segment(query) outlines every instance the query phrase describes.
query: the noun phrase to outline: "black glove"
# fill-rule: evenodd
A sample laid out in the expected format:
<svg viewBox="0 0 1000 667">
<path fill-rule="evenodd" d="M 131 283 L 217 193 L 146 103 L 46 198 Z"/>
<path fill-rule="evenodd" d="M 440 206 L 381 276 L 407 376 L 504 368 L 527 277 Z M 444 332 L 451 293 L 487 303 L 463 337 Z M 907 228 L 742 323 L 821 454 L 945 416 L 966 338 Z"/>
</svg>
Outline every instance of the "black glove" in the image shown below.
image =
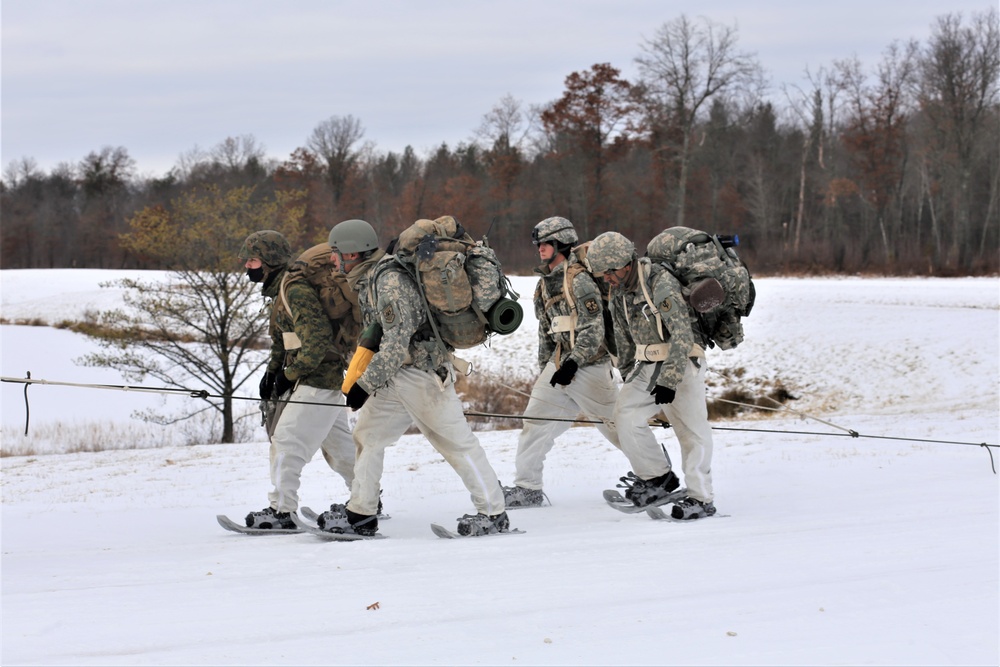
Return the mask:
<svg viewBox="0 0 1000 667">
<path fill-rule="evenodd" d="M 550 381 L 550 385 L 554 387 L 558 384 L 564 386 L 569 385 L 574 377 L 578 369 L 578 363 L 571 359 L 567 359 L 553 374 Z"/>
<path fill-rule="evenodd" d="M 271 400 L 273 390 L 275 385 L 276 377 L 275 373 L 266 372 L 259 385 L 259 394 L 261 399 L 266 400 Z"/>
<path fill-rule="evenodd" d="M 283 369 L 276 374 L 274 385 L 274 395 L 279 398 L 283 396 L 288 391 L 293 388 L 294 382 L 287 378 Z"/>
<path fill-rule="evenodd" d="M 369 397 L 368 392 L 363 389 L 360 384 L 356 382 L 351 388 L 347 394 L 345 400 L 347 405 L 354 411 L 360 410 Z"/>
<path fill-rule="evenodd" d="M 650 394 L 655 397 L 655 404 L 662 405 L 671 403 L 675 397 L 675 390 L 661 385 L 656 385 Z"/>
</svg>

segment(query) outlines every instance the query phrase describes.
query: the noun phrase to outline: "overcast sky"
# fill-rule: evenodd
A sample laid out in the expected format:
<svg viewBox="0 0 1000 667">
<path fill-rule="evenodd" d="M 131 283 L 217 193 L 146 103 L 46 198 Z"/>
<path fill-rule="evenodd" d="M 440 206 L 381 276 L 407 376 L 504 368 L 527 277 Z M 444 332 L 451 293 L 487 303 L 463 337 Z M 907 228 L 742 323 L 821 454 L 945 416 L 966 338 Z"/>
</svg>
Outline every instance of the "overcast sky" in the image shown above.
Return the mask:
<svg viewBox="0 0 1000 667">
<path fill-rule="evenodd" d="M 301 145 L 320 122 L 333 116 L 354 115 L 378 150 L 399 152 L 409 144 L 421 155 L 445 141 L 452 147 L 471 139 L 483 116 L 507 94 L 531 106 L 560 98 L 566 75 L 607 61 L 634 80 L 639 45 L 665 23 L 683 14 L 737 27 L 739 49 L 757 54 L 778 99 L 781 85 L 804 85 L 803 72 L 830 66 L 833 60 L 856 56 L 871 69 L 894 40 L 926 40 L 937 16 L 960 11 L 966 19 L 995 5 L 995 0 L 836 0 L 819 3 L 796 0 L 496 0 L 296 0 L 2 0 L 2 165 L 29 156 L 46 172 L 62 162 L 74 163 L 105 146 L 125 147 L 143 175 L 162 175 L 194 148 L 210 149 L 228 137 L 253 135 L 269 157 L 283 159 Z"/>
</svg>

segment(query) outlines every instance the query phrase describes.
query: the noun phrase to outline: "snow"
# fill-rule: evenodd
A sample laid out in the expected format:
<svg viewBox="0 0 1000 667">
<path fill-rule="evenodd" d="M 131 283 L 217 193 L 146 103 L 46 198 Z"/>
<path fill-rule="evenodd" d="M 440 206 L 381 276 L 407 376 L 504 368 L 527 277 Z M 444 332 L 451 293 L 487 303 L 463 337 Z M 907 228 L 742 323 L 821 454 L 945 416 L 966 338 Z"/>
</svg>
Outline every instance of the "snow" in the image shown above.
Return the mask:
<svg viewBox="0 0 1000 667">
<path fill-rule="evenodd" d="M 1000 496 L 994 466 L 999 452 L 974 445 L 1000 441 L 1000 279 L 766 278 L 757 280 L 758 302 L 745 324 L 747 341 L 733 352 L 710 351 L 714 395 L 729 385 L 719 371 L 763 392 L 779 383 L 797 397 L 789 410 L 716 423 L 715 484 L 720 517 L 684 525 L 614 512 L 599 494 L 628 469 L 627 460 L 589 427 L 574 428 L 560 438 L 545 464 L 547 508 L 511 511 L 511 520 L 525 535 L 450 541 L 435 538 L 428 523 L 452 525 L 472 505 L 457 476 L 419 435 L 406 435 L 387 455 L 384 479 L 387 541 L 327 543 L 308 535 L 247 537 L 225 532 L 214 521 L 218 512 L 237 519 L 267 503 L 267 445 L 259 428 L 248 443 L 233 445 L 137 443 L 144 448 L 61 454 L 52 434 L 98 422 L 142 433 L 152 428 L 128 418 L 143 402 L 191 399 L 37 384 L 29 389 L 32 431 L 45 432 L 36 454 L 8 456 L 13 446 L 31 446 L 24 429 L 24 385 L 2 383 L 2 664 L 88 665 L 541 664 L 996 665 L 1000 660 Z M 0 271 L 4 320 L 39 318 L 53 323 L 117 305 L 116 293 L 97 286 L 125 271 Z M 82 383 L 123 383 L 110 371 L 78 366 L 72 361 L 93 347 L 83 336 L 46 327 L 2 326 L 2 375 Z M 520 331 L 464 356 L 499 381 L 532 377 L 535 355 L 534 319 L 529 308 Z M 305 468 L 302 503 L 318 509 L 347 498 L 347 489 L 319 459 Z M 477 432 L 503 483 L 512 482 L 518 430 Z M 677 440 L 665 429 L 657 435 L 678 463 Z M 514 278 L 526 306 L 534 287 L 531 278 Z"/>
</svg>

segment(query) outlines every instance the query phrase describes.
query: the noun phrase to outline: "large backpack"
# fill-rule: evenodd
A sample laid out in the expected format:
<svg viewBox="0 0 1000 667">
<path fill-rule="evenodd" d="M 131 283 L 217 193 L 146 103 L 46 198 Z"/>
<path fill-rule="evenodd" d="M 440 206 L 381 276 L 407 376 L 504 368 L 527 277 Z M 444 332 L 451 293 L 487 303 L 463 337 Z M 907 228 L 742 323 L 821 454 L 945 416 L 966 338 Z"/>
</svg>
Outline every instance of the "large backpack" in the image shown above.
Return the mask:
<svg viewBox="0 0 1000 667">
<path fill-rule="evenodd" d="M 523 317 L 523 311 L 494 251 L 482 242 L 476 242 L 452 216 L 444 216 L 434 220 L 420 219 L 400 234 L 394 250 L 395 263 L 413 277 L 423 298 L 435 337 L 456 349 L 467 349 L 486 342 L 493 333 L 508 334 L 516 330 Z"/>
<path fill-rule="evenodd" d="M 722 237 L 686 227 L 671 227 L 654 237 L 647 246 L 646 254 L 652 262 L 665 266 L 681 283 L 684 296 L 696 314 L 702 330 L 708 338 L 709 346 L 717 345 L 724 350 L 732 349 L 744 340 L 741 318 L 749 315 L 755 301 L 755 287 L 748 269 L 736 253 L 735 247 L 739 237 Z"/>
<path fill-rule="evenodd" d="M 328 243 L 321 243 L 306 250 L 290 265 L 285 274 L 279 289 L 280 300 L 286 311 L 290 312 L 286 295 L 287 286 L 296 281 L 303 281 L 309 284 L 315 289 L 320 302 L 330 320 L 334 332 L 333 351 L 344 359 L 349 359 L 360 332 L 361 316 L 357 293 L 349 287 L 345 275 L 336 270 L 331 259 L 332 249 Z M 293 349 L 286 342 L 286 349 Z"/>
</svg>

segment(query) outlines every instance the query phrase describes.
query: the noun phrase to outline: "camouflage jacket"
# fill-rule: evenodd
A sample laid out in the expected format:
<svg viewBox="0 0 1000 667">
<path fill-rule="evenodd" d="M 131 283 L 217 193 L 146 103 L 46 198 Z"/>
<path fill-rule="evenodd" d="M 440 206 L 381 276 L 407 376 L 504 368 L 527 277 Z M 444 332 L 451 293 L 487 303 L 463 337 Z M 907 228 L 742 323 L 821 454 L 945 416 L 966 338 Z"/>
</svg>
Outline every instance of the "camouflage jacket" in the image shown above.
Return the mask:
<svg viewBox="0 0 1000 667">
<path fill-rule="evenodd" d="M 354 278 L 363 316 L 363 327 L 377 320 L 384 332 L 377 352 L 357 382 L 370 394 L 386 385 L 395 373 L 406 364 L 422 370 L 442 370 L 450 364 L 450 357 L 443 354 L 428 321 L 427 311 L 415 282 L 402 267 L 396 268 L 396 260 L 391 256 L 382 255 L 376 260 L 355 268 L 349 277 L 349 283 L 357 270 L 363 270 L 363 275 Z"/>
<path fill-rule="evenodd" d="M 572 359 L 581 367 L 604 361 L 609 356 L 604 341 L 605 334 L 602 298 L 594 278 L 573 259 L 559 263 L 554 269 L 549 269 L 547 263 L 535 269 L 540 276 L 534 295 L 534 308 L 538 323 L 538 364 L 541 369 L 551 360 L 555 361 L 554 356 L 558 348 L 560 358 L 558 365 L 567 359 Z M 563 293 L 564 281 L 568 270 L 572 277 L 571 287 L 575 304 L 576 319 L 572 345 L 570 331 L 552 332 L 553 318 L 570 316 L 574 313 Z"/>
<path fill-rule="evenodd" d="M 661 265 L 651 265 L 647 258 L 642 258 L 633 263 L 634 270 L 638 270 L 640 264 L 649 295 L 661 315 L 663 326 L 663 339 L 658 332 L 656 316 L 652 313 L 636 276 L 632 276 L 628 283 L 611 291 L 611 308 L 618 354 L 618 366 L 626 382 L 639 363 L 651 363 L 636 360 L 636 345 L 666 343 L 669 347 L 667 358 L 663 362 L 656 379 L 656 384 L 676 389 L 683 377 L 697 339 L 692 324 L 692 315 L 682 294 L 680 282 Z"/>
<path fill-rule="evenodd" d="M 269 331 L 272 341 L 267 371 L 275 373 L 283 367 L 289 380 L 324 389 L 340 389 L 347 362 L 333 350 L 333 329 L 325 310 L 321 304 L 314 288 L 306 282 L 292 282 L 285 290 L 291 314 L 284 307 L 278 294 L 286 269 L 282 270 L 263 292 L 271 301 L 271 322 Z M 287 332 L 295 332 L 301 343 L 301 348 L 287 351 L 283 336 Z"/>
</svg>

